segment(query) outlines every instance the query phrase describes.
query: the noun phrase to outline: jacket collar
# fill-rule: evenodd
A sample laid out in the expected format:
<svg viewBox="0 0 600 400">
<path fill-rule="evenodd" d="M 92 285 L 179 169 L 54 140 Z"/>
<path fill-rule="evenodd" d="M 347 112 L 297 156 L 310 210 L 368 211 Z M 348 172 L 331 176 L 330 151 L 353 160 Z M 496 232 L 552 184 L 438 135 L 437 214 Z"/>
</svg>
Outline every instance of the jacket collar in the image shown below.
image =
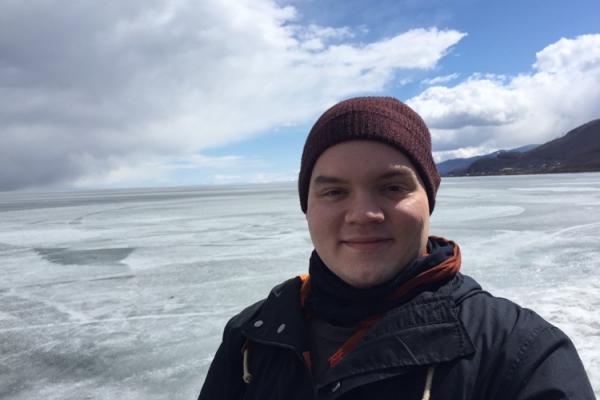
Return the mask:
<svg viewBox="0 0 600 400">
<path fill-rule="evenodd" d="M 300 278 L 293 278 L 273 288 L 260 310 L 242 326 L 242 333 L 251 341 L 285 347 L 293 350 L 300 354 L 307 350 L 304 314 L 300 302 L 300 292 L 301 282 Z"/>
<path fill-rule="evenodd" d="M 407 303 L 389 312 L 369 330 L 359 345 L 345 357 L 343 361 L 325 373 L 320 383 L 326 385 L 349 376 L 367 375 L 371 372 L 380 371 L 384 368 L 394 376 L 411 367 L 434 365 L 469 356 L 476 351 L 464 326 L 457 316 L 458 312 L 457 306 L 451 296 L 428 292 L 424 292 Z M 453 281 L 462 279 L 459 274 Z"/>
<path fill-rule="evenodd" d="M 458 307 L 451 294 L 462 284 L 463 276 L 458 273 L 453 279 L 443 285 L 425 290 L 406 303 L 390 311 L 370 329 L 358 346 L 337 365 L 326 372 L 318 386 L 323 386 L 350 376 L 367 374 L 385 369 L 396 374 L 409 367 L 432 365 L 468 356 L 474 353 L 474 347 L 462 323 L 458 318 Z M 300 278 L 293 278 L 274 288 L 258 312 L 242 326 L 242 332 L 250 341 L 287 348 L 301 355 L 307 348 L 305 321 L 299 294 L 301 283 Z"/>
</svg>

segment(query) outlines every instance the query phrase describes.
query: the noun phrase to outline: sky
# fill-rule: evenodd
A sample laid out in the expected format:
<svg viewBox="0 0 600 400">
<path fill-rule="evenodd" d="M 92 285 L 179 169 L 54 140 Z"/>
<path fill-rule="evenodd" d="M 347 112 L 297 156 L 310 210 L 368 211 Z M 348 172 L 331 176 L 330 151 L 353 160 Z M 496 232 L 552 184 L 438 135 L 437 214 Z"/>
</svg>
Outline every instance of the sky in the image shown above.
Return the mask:
<svg viewBox="0 0 600 400">
<path fill-rule="evenodd" d="M 328 107 L 345 98 L 366 95 L 394 96 L 408 104 L 422 116 L 431 130 L 436 162 L 549 141 L 584 123 L 600 117 L 600 1 L 525 0 L 496 2 L 471 0 L 132 0 L 126 2 L 37 0 L 0 0 L 0 191 L 56 189 L 81 189 L 253 183 L 296 180 L 304 139 L 316 119 Z"/>
</svg>

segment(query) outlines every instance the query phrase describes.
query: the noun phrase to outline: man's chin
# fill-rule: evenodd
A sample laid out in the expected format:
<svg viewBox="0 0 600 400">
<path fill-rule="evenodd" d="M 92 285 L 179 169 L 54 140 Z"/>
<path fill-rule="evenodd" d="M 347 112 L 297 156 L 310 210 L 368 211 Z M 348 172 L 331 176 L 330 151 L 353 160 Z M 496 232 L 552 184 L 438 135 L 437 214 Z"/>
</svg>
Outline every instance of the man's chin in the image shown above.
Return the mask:
<svg viewBox="0 0 600 400">
<path fill-rule="evenodd" d="M 375 271 L 379 268 L 373 265 L 368 265 L 370 266 L 355 267 L 355 271 L 360 269 L 360 272 L 348 277 L 344 279 L 347 283 L 356 288 L 365 289 L 376 286 L 388 280 L 386 277 Z"/>
</svg>

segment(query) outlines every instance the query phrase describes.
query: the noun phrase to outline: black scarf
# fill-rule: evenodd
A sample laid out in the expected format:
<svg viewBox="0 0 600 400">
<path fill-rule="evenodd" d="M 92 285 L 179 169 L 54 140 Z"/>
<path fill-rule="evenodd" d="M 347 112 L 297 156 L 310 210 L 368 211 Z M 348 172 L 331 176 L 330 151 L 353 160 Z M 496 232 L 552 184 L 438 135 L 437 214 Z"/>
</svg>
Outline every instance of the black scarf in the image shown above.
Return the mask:
<svg viewBox="0 0 600 400">
<path fill-rule="evenodd" d="M 305 310 L 310 315 L 338 326 L 352 326 L 364 320 L 394 308 L 407 299 L 405 297 L 392 302 L 386 299 L 403 284 L 421 273 L 439 264 L 453 255 L 454 245 L 442 239 L 430 238 L 427 245 L 428 255 L 423 257 L 419 257 L 403 269 L 391 280 L 369 288 L 356 288 L 346 283 L 331 271 L 323 262 L 314 250 L 311 256 L 309 269 L 310 281 L 310 289 L 305 302 Z"/>
</svg>

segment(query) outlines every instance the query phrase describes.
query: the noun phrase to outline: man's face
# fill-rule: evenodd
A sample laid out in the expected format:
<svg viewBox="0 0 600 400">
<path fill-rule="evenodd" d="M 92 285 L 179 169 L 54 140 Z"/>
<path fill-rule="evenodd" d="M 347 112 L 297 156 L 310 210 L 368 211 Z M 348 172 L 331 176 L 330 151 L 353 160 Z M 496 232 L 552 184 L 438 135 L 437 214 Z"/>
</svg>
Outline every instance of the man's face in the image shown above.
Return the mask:
<svg viewBox="0 0 600 400">
<path fill-rule="evenodd" d="M 429 208 L 427 194 L 413 165 L 401 152 L 390 146 L 378 142 L 361 140 L 345 142 L 330 147 L 318 158 L 311 175 L 306 216 L 311 238 L 317 253 L 332 272 L 350 285 L 360 288 L 370 287 L 388 281 L 417 257 L 425 253 L 429 226 Z"/>
</svg>

